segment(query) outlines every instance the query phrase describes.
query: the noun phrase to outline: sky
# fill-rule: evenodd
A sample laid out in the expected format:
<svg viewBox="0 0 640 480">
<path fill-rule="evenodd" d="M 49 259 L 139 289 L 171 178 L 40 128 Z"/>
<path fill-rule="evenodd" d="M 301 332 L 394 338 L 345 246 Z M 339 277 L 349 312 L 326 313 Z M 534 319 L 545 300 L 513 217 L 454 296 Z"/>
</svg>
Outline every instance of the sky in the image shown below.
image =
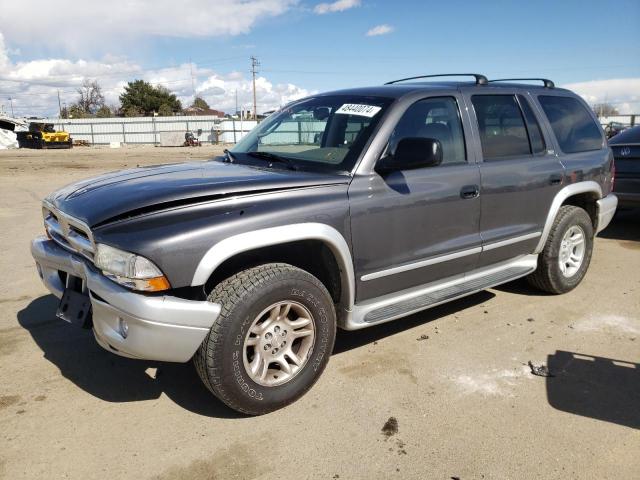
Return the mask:
<svg viewBox="0 0 640 480">
<path fill-rule="evenodd" d="M 213 109 L 235 112 L 237 90 L 239 107 L 252 105 L 250 58 L 253 54 L 260 62 L 257 78 L 258 112 L 263 112 L 316 92 L 377 84 L 407 76 L 436 73 L 477 72 L 492 78 L 535 76 L 548 78 L 582 95 L 589 103 L 610 102 L 622 113 L 640 113 L 640 0 L 498 0 L 474 1 L 286 0 L 56 0 L 54 9 L 39 0 L 0 1 L 0 110 L 10 113 L 11 103 L 16 116 L 58 114 L 58 90 L 63 105 L 76 101 L 76 89 L 85 78 L 96 79 L 103 89 L 108 104 L 115 106 L 126 82 L 141 78 L 174 91 L 187 107 L 195 95 L 203 97 Z"/>
</svg>

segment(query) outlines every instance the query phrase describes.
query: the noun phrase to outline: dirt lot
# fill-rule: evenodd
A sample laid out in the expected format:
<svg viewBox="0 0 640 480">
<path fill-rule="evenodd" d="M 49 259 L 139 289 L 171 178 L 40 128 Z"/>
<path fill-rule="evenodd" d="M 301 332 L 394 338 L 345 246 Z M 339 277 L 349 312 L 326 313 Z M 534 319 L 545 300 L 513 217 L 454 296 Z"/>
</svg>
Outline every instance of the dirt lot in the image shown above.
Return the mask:
<svg viewBox="0 0 640 480">
<path fill-rule="evenodd" d="M 40 198 L 63 184 L 108 170 L 184 159 L 204 159 L 218 152 L 211 147 L 167 149 L 142 147 L 117 150 L 78 148 L 68 151 L 0 151 L 0 240 L 2 245 L 0 303 L 0 478 L 117 478 L 202 479 L 297 478 L 342 479 L 379 478 L 417 479 L 638 478 L 640 471 L 640 212 L 623 212 L 597 240 L 589 274 L 579 288 L 565 296 L 543 296 L 519 282 L 366 331 L 339 334 L 333 357 L 318 384 L 302 399 L 286 409 L 258 418 L 240 417 L 213 398 L 200 383 L 191 366 L 127 360 L 99 349 L 90 332 L 75 329 L 54 318 L 56 301 L 39 282 L 29 251 L 29 239 L 41 233 Z M 530 375 L 527 361 L 549 364 L 556 377 L 544 378 Z"/>
</svg>

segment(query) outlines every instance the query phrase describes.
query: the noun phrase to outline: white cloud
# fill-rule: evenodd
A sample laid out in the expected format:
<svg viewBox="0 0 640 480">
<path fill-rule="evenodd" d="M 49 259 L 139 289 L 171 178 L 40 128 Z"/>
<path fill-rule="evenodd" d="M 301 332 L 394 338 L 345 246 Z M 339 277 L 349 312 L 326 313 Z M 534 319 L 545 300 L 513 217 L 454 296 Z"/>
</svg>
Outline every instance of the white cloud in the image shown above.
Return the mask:
<svg viewBox="0 0 640 480">
<path fill-rule="evenodd" d="M 381 24 L 383 25 L 378 25 L 374 27 L 367 31 L 366 36 L 378 36 L 388 34 L 394 31 L 394 27 L 391 26 L 386 24 Z"/>
<path fill-rule="evenodd" d="M 252 106 L 252 83 L 243 73 L 237 72 L 222 74 L 208 68 L 199 68 L 195 65 L 184 64 L 171 67 L 146 70 L 139 65 L 125 58 L 106 56 L 100 60 L 81 60 L 73 61 L 61 58 L 41 59 L 24 62 L 11 63 L 3 37 L 0 31 L 0 107 L 4 106 L 4 111 L 11 112 L 8 98 L 12 98 L 16 116 L 45 115 L 56 115 L 58 110 L 57 94 L 60 89 L 62 103 L 70 104 L 76 101 L 76 89 L 85 78 L 96 79 L 102 88 L 108 105 L 119 105 L 119 97 L 128 80 L 141 78 L 151 83 L 165 86 L 177 95 L 186 107 L 193 99 L 191 71 L 195 78 L 195 91 L 207 101 L 212 108 L 231 113 L 235 111 L 235 94 L 237 89 L 239 106 Z M 275 84 L 264 77 L 257 77 L 256 82 L 258 112 L 274 109 L 297 98 L 307 96 L 312 92 L 292 84 Z"/>
<path fill-rule="evenodd" d="M 344 11 L 352 8 L 357 7 L 361 4 L 361 0 L 338 0 L 331 3 L 320 3 L 314 7 L 314 13 L 319 14 L 324 14 Z"/>
<path fill-rule="evenodd" d="M 563 85 L 563 87 L 569 89 L 582 96 L 589 105 L 607 102 L 617 108 L 620 114 L 640 113 L 640 78 L 621 78 L 617 79 L 598 80 L 574 83 Z"/>
<path fill-rule="evenodd" d="M 58 0 L 53 4 L 43 5 L 41 0 L 4 1 L 0 13 L 0 29 L 13 44 L 37 46 L 52 48 L 60 47 L 75 53 L 107 48 L 115 42 L 127 46 L 132 40 L 148 36 L 186 38 L 237 35 L 249 32 L 256 23 L 284 13 L 296 4 L 298 0 L 201 0 L 141 0 L 122 2 L 106 2 L 102 0 Z"/>
</svg>

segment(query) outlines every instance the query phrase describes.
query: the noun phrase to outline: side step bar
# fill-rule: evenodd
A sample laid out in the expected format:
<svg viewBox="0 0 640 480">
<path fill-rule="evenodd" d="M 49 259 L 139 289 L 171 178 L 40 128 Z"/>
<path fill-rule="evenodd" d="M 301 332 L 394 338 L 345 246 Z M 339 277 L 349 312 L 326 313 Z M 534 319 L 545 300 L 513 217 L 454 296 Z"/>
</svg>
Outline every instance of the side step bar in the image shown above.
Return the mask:
<svg viewBox="0 0 640 480">
<path fill-rule="evenodd" d="M 508 282 L 527 275 L 535 270 L 537 265 L 537 255 L 527 255 L 496 265 L 476 270 L 469 273 L 374 299 L 355 305 L 352 311 L 347 314 L 343 327 L 348 330 L 354 330 L 389 321 L 415 313 L 443 303 L 475 293 L 494 286 Z"/>
</svg>

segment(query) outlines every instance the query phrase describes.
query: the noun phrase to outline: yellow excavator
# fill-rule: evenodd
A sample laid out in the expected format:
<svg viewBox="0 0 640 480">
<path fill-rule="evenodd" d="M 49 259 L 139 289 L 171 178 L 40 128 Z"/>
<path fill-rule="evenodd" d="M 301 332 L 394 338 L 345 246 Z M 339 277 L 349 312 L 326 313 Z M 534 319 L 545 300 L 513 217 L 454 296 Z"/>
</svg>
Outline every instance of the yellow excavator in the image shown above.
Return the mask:
<svg viewBox="0 0 640 480">
<path fill-rule="evenodd" d="M 20 148 L 44 149 L 57 148 L 72 148 L 72 140 L 68 132 L 61 131 L 55 131 L 54 124 L 35 121 L 31 121 L 28 126 L 28 131 L 20 131 L 16 132 L 17 140 Z"/>
</svg>

